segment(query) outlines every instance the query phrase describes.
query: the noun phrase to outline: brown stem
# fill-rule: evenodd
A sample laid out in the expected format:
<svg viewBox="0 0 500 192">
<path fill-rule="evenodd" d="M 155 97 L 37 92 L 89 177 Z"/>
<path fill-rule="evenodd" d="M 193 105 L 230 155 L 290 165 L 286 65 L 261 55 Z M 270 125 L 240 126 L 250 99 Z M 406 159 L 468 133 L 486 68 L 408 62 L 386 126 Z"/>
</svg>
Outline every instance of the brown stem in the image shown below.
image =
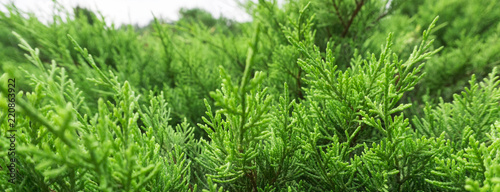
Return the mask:
<svg viewBox="0 0 500 192">
<path fill-rule="evenodd" d="M 252 170 L 250 170 L 250 173 L 247 173 L 246 176 L 249 177 L 250 180 L 252 185 L 252 191 L 254 192 L 258 192 L 257 188 L 256 177 L 255 179 L 256 175 L 255 172 Z"/>
<path fill-rule="evenodd" d="M 357 15 L 362 7 L 363 7 L 364 3 L 364 0 L 360 0 L 362 1 L 356 2 L 356 8 L 350 18 L 341 36 L 341 37 L 345 37 L 346 36 L 349 29 L 354 19 Z"/>
<path fill-rule="evenodd" d="M 304 98 L 304 96 L 301 89 L 302 88 L 301 79 L 302 70 L 300 67 L 299 70 L 296 80 L 297 82 L 298 92 L 298 96 L 302 101 Z"/>
<path fill-rule="evenodd" d="M 338 6 L 335 1 L 336 0 L 332 0 L 333 6 L 335 10 L 335 12 L 341 23 L 344 27 L 345 28 L 347 28 L 346 24 L 343 18 L 340 14 L 340 12 Z"/>
<path fill-rule="evenodd" d="M 378 22 L 379 21 L 383 18 L 388 15 L 388 11 L 385 11 L 385 12 L 378 16 L 374 23 Z"/>
<path fill-rule="evenodd" d="M 280 168 L 281 170 L 281 164 L 280 167 L 279 166 L 277 173 L 276 171 L 275 175 L 272 180 L 270 184 L 272 185 L 276 182 L 279 175 L 281 171 Z"/>
</svg>

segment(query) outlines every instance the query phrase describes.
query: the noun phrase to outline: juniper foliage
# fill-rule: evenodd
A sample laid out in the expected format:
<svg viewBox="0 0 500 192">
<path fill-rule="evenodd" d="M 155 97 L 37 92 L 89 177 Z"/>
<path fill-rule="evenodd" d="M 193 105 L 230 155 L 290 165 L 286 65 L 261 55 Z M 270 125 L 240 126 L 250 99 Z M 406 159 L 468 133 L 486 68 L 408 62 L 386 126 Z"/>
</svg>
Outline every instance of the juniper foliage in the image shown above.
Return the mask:
<svg viewBox="0 0 500 192">
<path fill-rule="evenodd" d="M 458 0 L 438 3 L 435 7 L 433 1 L 358 1 L 290 0 L 280 6 L 276 1 L 261 0 L 244 4 L 254 20 L 246 23 L 237 23 L 224 18 L 216 18 L 199 9 L 181 11 L 182 19 L 170 24 L 157 17 L 145 28 L 117 27 L 104 21 L 104 17 L 79 7 L 73 15 L 56 5 L 55 11 L 62 13 L 46 24 L 8 4 L 0 16 L 1 75 L 0 80 L 0 118 L 6 119 L 8 115 L 8 78 L 16 78 L 16 184 L 10 184 L 8 172 L 10 140 L 6 137 L 10 128 L 5 120 L 0 124 L 0 190 L 12 191 L 276 191 L 500 191 L 500 136 L 500 82 L 498 74 L 498 19 L 498 2 L 490 1 L 484 6 L 475 2 Z M 449 5 L 467 16 L 461 16 L 452 11 L 444 11 Z M 470 78 L 467 86 L 462 82 Z M 470 28 L 471 23 L 480 23 Z"/>
</svg>

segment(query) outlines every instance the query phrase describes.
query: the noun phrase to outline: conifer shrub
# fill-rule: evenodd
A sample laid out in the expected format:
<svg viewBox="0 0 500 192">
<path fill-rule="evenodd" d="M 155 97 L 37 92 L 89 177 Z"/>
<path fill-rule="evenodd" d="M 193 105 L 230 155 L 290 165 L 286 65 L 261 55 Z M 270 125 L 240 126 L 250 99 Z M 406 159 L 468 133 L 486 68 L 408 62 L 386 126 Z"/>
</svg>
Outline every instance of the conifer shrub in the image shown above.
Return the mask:
<svg viewBox="0 0 500 192">
<path fill-rule="evenodd" d="M 0 191 L 13 191 L 263 191 L 500 191 L 500 83 L 498 71 L 498 43 L 499 23 L 496 17 L 498 3 L 492 0 L 485 6 L 475 2 L 456 0 L 457 5 L 441 2 L 435 7 L 430 8 L 431 1 L 388 2 L 363 0 L 351 1 L 288 1 L 281 7 L 274 1 L 247 2 L 246 8 L 253 17 L 251 22 L 239 23 L 223 18 L 215 18 L 203 10 L 182 10 L 179 22 L 167 23 L 156 17 L 148 26 L 141 29 L 108 25 L 102 17 L 83 8 L 75 8 L 75 15 L 58 8 L 63 13 L 46 25 L 33 16 L 26 17 L 15 6 L 7 6 L 7 12 L 0 13 L 1 74 L 0 79 Z M 447 5 L 471 15 L 461 16 L 452 11 L 442 11 Z M 473 15 L 483 9 L 492 15 Z M 480 23 L 471 28 L 463 27 L 470 23 Z M 468 10 L 458 5 L 469 5 Z"/>
</svg>

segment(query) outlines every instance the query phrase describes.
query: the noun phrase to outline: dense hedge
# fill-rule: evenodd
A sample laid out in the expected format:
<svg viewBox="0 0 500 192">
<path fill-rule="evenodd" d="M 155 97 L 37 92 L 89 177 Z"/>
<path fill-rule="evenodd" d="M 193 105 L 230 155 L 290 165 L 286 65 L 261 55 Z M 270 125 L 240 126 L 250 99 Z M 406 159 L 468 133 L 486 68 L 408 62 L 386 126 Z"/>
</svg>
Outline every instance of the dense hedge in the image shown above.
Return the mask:
<svg viewBox="0 0 500 192">
<path fill-rule="evenodd" d="M 179 21 L 168 23 L 156 18 L 147 27 L 117 26 L 105 22 L 103 17 L 83 8 L 70 11 L 57 7 L 52 21 L 47 24 L 11 5 L 4 5 L 8 11 L 0 13 L 0 118 L 0 190 L 5 191 L 456 191 L 500 191 L 500 82 L 497 68 L 500 64 L 500 2 L 495 0 L 473 1 L 394 0 L 390 1 L 366 0 L 289 0 L 280 6 L 274 1 L 259 0 L 241 4 L 254 17 L 251 22 L 239 23 L 226 18 L 214 18 L 208 12 L 198 9 L 181 9 Z M 16 130 L 14 148 L 12 144 L 12 129 Z"/>
</svg>

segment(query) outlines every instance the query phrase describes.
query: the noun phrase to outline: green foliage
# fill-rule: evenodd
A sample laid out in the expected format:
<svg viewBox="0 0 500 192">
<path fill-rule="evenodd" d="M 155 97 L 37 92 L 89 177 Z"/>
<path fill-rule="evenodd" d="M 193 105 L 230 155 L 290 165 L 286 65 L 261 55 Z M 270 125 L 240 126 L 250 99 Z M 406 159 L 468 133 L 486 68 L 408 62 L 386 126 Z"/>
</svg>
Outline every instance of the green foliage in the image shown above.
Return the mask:
<svg viewBox="0 0 500 192">
<path fill-rule="evenodd" d="M 475 149 L 482 157 L 483 161 L 478 163 L 482 165 L 481 170 L 485 177 L 484 181 L 481 186 L 480 182 L 467 178 L 465 188 L 469 191 L 500 191 L 499 179 L 500 177 L 499 163 L 499 159 L 497 153 L 499 149 L 499 139 L 500 125 L 498 121 L 493 125 L 491 127 L 492 129 L 490 134 L 488 136 L 492 143 L 488 147 L 483 143 L 480 147 Z"/>
<path fill-rule="evenodd" d="M 498 72 L 500 23 L 497 0 L 481 2 L 458 0 L 438 2 L 424 0 L 404 1 L 386 1 L 290 0 L 280 5 L 275 0 L 242 3 L 253 17 L 252 22 L 240 23 L 221 17 L 217 19 L 202 9 L 181 9 L 179 21 L 167 23 L 156 17 L 147 27 L 116 26 L 105 22 L 103 16 L 77 6 L 71 14 L 56 4 L 52 21 L 46 24 L 8 4 L 0 16 L 0 70 L 0 119 L 9 119 L 9 93 L 16 92 L 16 184 L 9 183 L 9 124 L 5 120 L 0 123 L 0 189 L 6 191 L 198 191 L 211 192 L 234 191 L 270 192 L 315 191 L 500 191 L 500 83 Z M 16 88 L 9 90 L 7 83 L 10 78 L 16 78 Z"/>
<path fill-rule="evenodd" d="M 470 88 L 466 88 L 462 95 L 454 95 L 454 103 L 441 103 L 436 109 L 432 109 L 429 105 L 424 110 L 425 117 L 421 118 L 415 118 L 416 129 L 420 132 L 431 137 L 437 134 L 445 135 L 450 142 L 451 151 L 444 156 L 436 160 L 436 166 L 432 173 L 436 179 L 446 178 L 445 181 L 434 180 L 429 177 L 428 182 L 445 189 L 462 190 L 465 184 L 465 189 L 470 190 L 479 191 L 479 182 L 474 180 L 481 180 L 486 182 L 483 190 L 489 191 L 487 184 L 496 173 L 494 172 L 498 163 L 498 151 L 497 138 L 499 110 L 500 94 L 498 87 L 500 82 L 496 73 L 496 67 L 486 80 L 478 84 L 473 76 L 470 82 Z"/>
<path fill-rule="evenodd" d="M 499 83 L 496 71 L 497 68 L 494 68 L 492 73 L 490 73 L 488 78 L 481 83 L 477 83 L 474 74 L 469 82 L 471 88 L 465 88 L 461 95 L 455 94 L 453 103 L 445 103 L 441 100 L 440 104 L 435 109 L 431 109 L 430 103 L 424 108 L 424 118 L 414 118 L 415 124 L 417 129 L 427 136 L 436 136 L 442 133 L 446 133 L 447 138 L 463 147 L 468 141 L 470 134 L 474 133 L 476 139 L 480 142 L 485 142 L 489 140 L 486 136 L 490 129 L 490 127 L 497 119 L 500 115 L 500 109 L 498 106 L 500 99 L 500 93 L 498 87 Z"/>
<path fill-rule="evenodd" d="M 113 91 L 113 101 L 98 100 L 98 108 L 96 113 L 91 113 L 86 105 L 80 91 L 74 86 L 74 82 L 66 75 L 65 69 L 58 67 L 54 61 L 47 69 L 38 57 L 39 49 L 33 49 L 21 38 L 21 47 L 28 52 L 27 58 L 43 72 L 40 76 L 31 75 L 30 78 L 36 92 L 26 93 L 26 99 L 21 99 L 22 91 L 18 99 L 18 104 L 26 117 L 17 122 L 21 128 L 19 137 L 23 143 L 19 148 L 19 165 L 24 168 L 20 173 L 21 177 L 18 182 L 25 185 L 16 185 L 17 190 L 24 191 L 48 190 L 69 191 L 86 191 L 90 190 L 109 191 L 121 190 L 125 191 L 178 190 L 187 190 L 189 186 L 189 163 L 185 155 L 192 137 L 192 129 L 180 124 L 176 130 L 179 134 L 167 134 L 175 132 L 171 126 L 153 130 L 153 125 L 146 121 L 145 126 L 140 128 L 137 123 L 139 117 L 138 98 L 127 81 L 122 85 L 112 73 L 108 75 L 99 70 L 87 50 L 81 48 L 75 43 L 77 50 L 101 76 L 89 80 L 99 85 L 111 87 Z M 153 117 L 161 114 L 160 118 L 168 120 L 168 113 L 143 113 L 144 120 L 149 120 Z M 157 102 L 164 103 L 163 98 L 154 98 L 151 103 Z M 150 109 L 149 112 L 163 112 Z M 8 130 L 5 123 L 2 130 Z M 80 109 L 87 112 L 80 114 Z M 165 154 L 160 157 L 156 154 Z"/>
</svg>

